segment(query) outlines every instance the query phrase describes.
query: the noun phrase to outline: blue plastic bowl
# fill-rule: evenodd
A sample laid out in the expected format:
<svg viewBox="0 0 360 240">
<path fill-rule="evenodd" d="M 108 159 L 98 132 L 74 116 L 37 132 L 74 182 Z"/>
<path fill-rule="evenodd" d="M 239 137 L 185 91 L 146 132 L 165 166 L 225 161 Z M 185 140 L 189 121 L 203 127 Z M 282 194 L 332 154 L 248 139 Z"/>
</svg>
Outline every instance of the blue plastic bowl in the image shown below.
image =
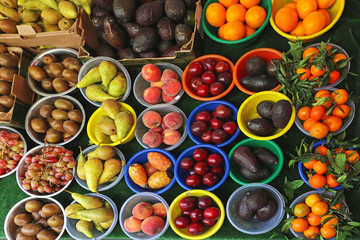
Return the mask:
<svg viewBox="0 0 360 240">
<path fill-rule="evenodd" d="M 129 167 L 132 164 L 137 163 L 142 165 L 149 161 L 147 161 L 147 154 L 150 152 L 158 152 L 163 154 L 171 160 L 173 164 L 168 170 L 171 174 L 174 174 L 174 171 L 175 159 L 172 154 L 164 150 L 157 148 L 152 148 L 148 149 L 145 149 L 135 154 L 128 162 L 126 166 L 125 175 L 125 179 L 126 183 L 131 190 L 136 193 L 145 192 L 152 192 L 157 194 L 161 194 L 170 189 L 175 182 L 175 177 L 173 177 L 172 181 L 166 187 L 159 189 L 151 189 L 143 188 L 134 183 L 130 177 L 128 173 Z"/>
<path fill-rule="evenodd" d="M 230 164 L 229 159 L 225 152 L 221 149 L 215 146 L 208 144 L 199 144 L 188 148 L 183 152 L 179 156 L 176 161 L 175 168 L 175 176 L 176 180 L 183 189 L 188 190 L 196 189 L 200 189 L 208 191 L 212 191 L 216 189 L 222 185 L 226 180 L 229 174 L 230 170 Z M 180 163 L 181 159 L 182 159 L 186 157 L 192 157 L 193 153 L 196 148 L 205 148 L 211 153 L 217 153 L 221 155 L 223 157 L 224 161 L 224 174 L 223 176 L 218 183 L 213 186 L 200 185 L 200 186 L 192 188 L 186 185 L 186 179 L 188 175 L 188 171 L 181 168 Z"/>
<path fill-rule="evenodd" d="M 232 104 L 228 102 L 220 100 L 217 100 L 213 101 L 205 102 L 196 107 L 190 114 L 187 121 L 186 126 L 188 134 L 190 138 L 194 143 L 199 144 L 203 144 L 205 143 L 201 140 L 200 136 L 195 136 L 191 131 L 191 125 L 195 120 L 196 122 L 196 115 L 201 111 L 208 111 L 212 112 L 216 110 L 217 106 L 222 105 L 226 105 L 226 106 L 231 108 L 233 112 L 230 118 L 236 123 L 237 123 L 237 119 L 238 109 Z M 240 133 L 240 129 L 238 128 L 234 135 L 231 138 L 224 142 L 220 144 L 214 145 L 218 147 L 223 147 L 229 144 L 236 139 L 236 138 Z"/>
<path fill-rule="evenodd" d="M 306 169 L 303 164 L 302 162 L 298 162 L 298 171 L 301 178 L 309 187 L 317 190 L 321 190 L 323 188 L 314 188 L 309 184 L 309 180 L 306 173 Z M 313 149 L 314 149 L 322 145 L 324 145 L 326 146 L 327 141 L 325 140 L 321 141 L 320 141 L 313 144 Z M 344 187 L 340 185 L 334 188 L 330 188 L 328 189 L 339 190 L 343 188 Z"/>
</svg>

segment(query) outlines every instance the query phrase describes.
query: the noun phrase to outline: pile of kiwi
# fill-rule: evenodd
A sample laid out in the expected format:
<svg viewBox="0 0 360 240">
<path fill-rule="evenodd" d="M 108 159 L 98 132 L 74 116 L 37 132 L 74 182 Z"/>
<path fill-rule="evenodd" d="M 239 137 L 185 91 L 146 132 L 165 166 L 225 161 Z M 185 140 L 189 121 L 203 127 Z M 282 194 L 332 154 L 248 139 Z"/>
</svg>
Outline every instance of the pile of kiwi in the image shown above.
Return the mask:
<svg viewBox="0 0 360 240">
<path fill-rule="evenodd" d="M 38 82 L 38 87 L 42 89 L 48 93 L 60 93 L 66 91 L 71 88 L 76 86 L 78 79 L 78 73 L 83 64 L 76 58 L 65 56 L 56 56 L 52 54 L 45 54 L 41 60 L 42 64 L 30 66 L 28 69 L 31 78 Z M 40 65 L 45 64 L 42 66 Z"/>
<path fill-rule="evenodd" d="M 67 141 L 73 137 L 80 129 L 81 124 L 84 117 L 79 109 L 74 109 L 74 104 L 66 99 L 59 98 L 52 104 L 47 104 L 42 106 L 39 111 L 40 117 L 35 117 L 30 120 L 30 126 L 32 130 L 38 133 L 37 139 L 48 143 L 57 143 Z M 37 115 L 35 112 L 33 115 Z"/>
</svg>

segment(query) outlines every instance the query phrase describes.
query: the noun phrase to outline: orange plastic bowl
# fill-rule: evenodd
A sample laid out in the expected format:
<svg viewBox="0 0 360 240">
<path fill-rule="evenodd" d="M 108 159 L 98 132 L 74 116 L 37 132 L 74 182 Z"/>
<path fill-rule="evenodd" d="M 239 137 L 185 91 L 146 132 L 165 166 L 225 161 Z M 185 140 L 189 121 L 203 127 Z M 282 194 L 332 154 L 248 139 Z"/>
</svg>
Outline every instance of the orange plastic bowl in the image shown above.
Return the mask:
<svg viewBox="0 0 360 240">
<path fill-rule="evenodd" d="M 255 57 L 259 57 L 263 58 L 267 62 L 273 59 L 282 59 L 282 53 L 279 51 L 275 49 L 269 48 L 257 48 L 246 53 L 242 56 L 239 59 L 235 65 L 235 68 L 233 72 L 233 81 L 240 90 L 246 94 L 251 95 L 252 95 L 258 92 L 255 92 L 251 91 L 245 88 L 241 85 L 241 79 L 246 76 L 250 76 L 249 75 L 246 71 L 246 63 L 250 58 Z M 270 90 L 272 91 L 276 91 L 280 89 L 281 85 L 279 83 L 279 85 L 272 89 Z"/>
<path fill-rule="evenodd" d="M 215 59 L 217 61 L 224 61 L 228 63 L 230 65 L 232 74 L 234 71 L 234 65 L 230 60 L 223 56 L 214 54 L 208 54 L 210 55 L 205 55 L 197 58 L 194 60 L 189 64 L 188 64 L 183 73 L 182 80 L 182 84 L 185 91 L 189 96 L 197 100 L 202 101 L 210 101 L 217 100 L 223 97 L 229 93 L 233 88 L 235 84 L 234 79 L 234 77 L 229 87 L 222 93 L 218 95 L 209 97 L 201 97 L 197 95 L 196 94 L 190 87 L 190 81 L 192 78 L 191 74 L 190 74 L 188 69 L 191 63 L 196 62 L 201 62 L 206 59 L 209 58 Z"/>
</svg>

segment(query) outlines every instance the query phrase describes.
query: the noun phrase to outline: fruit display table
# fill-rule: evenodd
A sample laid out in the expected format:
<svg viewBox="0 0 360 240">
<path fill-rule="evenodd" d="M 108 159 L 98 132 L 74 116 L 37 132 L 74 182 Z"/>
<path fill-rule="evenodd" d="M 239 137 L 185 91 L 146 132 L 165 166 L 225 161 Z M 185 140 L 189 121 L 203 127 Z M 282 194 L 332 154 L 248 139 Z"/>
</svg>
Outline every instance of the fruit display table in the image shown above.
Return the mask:
<svg viewBox="0 0 360 240">
<path fill-rule="evenodd" d="M 337 88 L 348 88 L 353 94 L 355 105 L 359 106 L 360 81 L 359 83 L 360 69 L 360 33 L 359 22 L 360 0 L 347 0 L 343 14 L 340 19 L 332 29 L 311 43 L 330 40 L 330 42 L 338 45 L 345 49 L 352 58 L 350 71 L 359 76 L 349 75 L 347 80 L 341 83 Z M 228 58 L 235 63 L 243 54 L 250 50 L 261 47 L 270 47 L 283 52 L 289 49 L 288 40 L 277 34 L 268 24 L 259 40 L 247 47 L 231 46 L 226 46 L 216 42 L 204 36 L 204 43 L 201 50 L 202 54 L 219 54 Z M 284 178 L 287 177 L 289 181 L 300 179 L 297 168 L 289 169 L 288 164 L 290 158 L 289 153 L 294 153 L 295 146 L 305 137 L 310 143 L 313 139 L 300 132 L 295 125 L 283 136 L 274 140 L 282 148 L 285 158 L 284 166 L 279 176 L 269 183 L 283 193 Z M 4 239 L 4 220 L 10 208 L 20 200 L 28 196 L 21 191 L 16 182 L 16 173 L 0 180 L 0 239 Z M 258 235 L 247 235 L 236 230 L 226 218 L 220 230 L 210 239 L 268 239 L 275 232 L 281 232 L 281 224 L 269 233 Z M 115 203 L 119 210 L 128 197 L 134 194 L 123 180 L 114 187 L 101 193 L 111 198 Z M 360 196 L 360 187 L 346 192 L 346 199 L 355 221 L 360 221 L 360 208 L 357 200 Z M 223 186 L 213 191 L 222 201 L 225 206 L 230 195 L 240 186 L 229 177 Z M 65 146 L 75 152 L 75 157 L 79 152 L 79 146 L 85 148 L 90 144 L 85 127 L 78 138 Z M 188 116 L 194 108 L 202 103 L 184 94 L 180 101 L 176 105 Z M 143 149 L 135 139 L 130 142 L 116 147 L 123 152 L 128 161 L 134 154 Z M 241 92 L 236 87 L 221 100 L 228 101 L 238 107 L 248 96 Z M 352 139 L 360 135 L 360 118 L 358 114 L 346 132 L 346 139 Z M 79 100 L 86 110 L 86 123 L 96 108 L 84 99 L 78 90 L 71 95 Z M 161 195 L 169 204 L 184 190 L 176 183 L 172 188 Z M 132 106 L 138 115 L 146 108 L 137 102 L 132 92 L 126 102 Z M 171 152 L 176 159 L 185 148 L 195 145 L 188 136 L 183 144 Z M 113 239 L 127 239 L 118 222 L 113 232 L 106 238 Z M 63 192 L 55 197 L 65 208 L 72 200 L 69 193 Z M 248 137 L 241 133 L 231 144 L 221 148 L 227 153 L 240 141 Z M 160 239 L 181 239 L 170 227 Z M 85 189 L 81 188 L 74 179 L 68 190 L 73 192 L 88 193 Z M 311 190 L 305 183 L 301 188 L 295 191 L 295 196 Z M 35 143 L 29 139 L 25 131 L 21 131 L 27 139 L 28 149 L 35 147 Z M 133 81 L 139 72 L 129 72 Z M 66 232 L 60 239 L 71 239 Z"/>
</svg>

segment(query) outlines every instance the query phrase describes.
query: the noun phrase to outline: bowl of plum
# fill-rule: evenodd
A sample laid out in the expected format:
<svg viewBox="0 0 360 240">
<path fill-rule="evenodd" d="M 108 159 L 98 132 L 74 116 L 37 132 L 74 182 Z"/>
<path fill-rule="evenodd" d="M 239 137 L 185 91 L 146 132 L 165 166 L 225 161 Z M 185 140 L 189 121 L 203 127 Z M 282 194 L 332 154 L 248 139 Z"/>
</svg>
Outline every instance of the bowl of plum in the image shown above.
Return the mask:
<svg viewBox="0 0 360 240">
<path fill-rule="evenodd" d="M 238 110 L 234 105 L 228 102 L 220 100 L 215 100 L 217 101 L 205 102 L 196 107 L 190 114 L 187 123 L 187 127 L 189 136 L 194 143 L 199 144 L 205 143 L 209 144 L 213 144 L 220 148 L 229 144 L 240 134 L 240 130 L 236 122 Z"/>
<path fill-rule="evenodd" d="M 223 97 L 229 93 L 233 88 L 235 86 L 235 82 L 233 80 L 233 74 L 234 64 L 228 59 L 220 55 L 211 54 L 209 55 L 205 55 L 195 59 L 185 68 L 182 78 L 182 82 L 185 92 L 191 97 L 197 100 L 202 101 L 210 101 L 219 99 Z"/>
<path fill-rule="evenodd" d="M 215 146 L 207 144 L 198 144 L 188 148 L 180 154 L 175 164 L 175 177 L 180 186 L 186 190 L 197 189 L 201 189 L 209 191 L 213 191 L 222 185 L 226 180 L 229 174 L 230 168 L 229 159 L 223 150 Z"/>
<path fill-rule="evenodd" d="M 179 196 L 174 199 L 169 208 L 169 219 L 170 225 L 174 232 L 184 239 L 204 239 L 208 238 L 217 232 L 223 224 L 225 217 L 225 209 L 220 199 L 214 194 L 208 191 L 198 189 L 182 192 Z"/>
</svg>

